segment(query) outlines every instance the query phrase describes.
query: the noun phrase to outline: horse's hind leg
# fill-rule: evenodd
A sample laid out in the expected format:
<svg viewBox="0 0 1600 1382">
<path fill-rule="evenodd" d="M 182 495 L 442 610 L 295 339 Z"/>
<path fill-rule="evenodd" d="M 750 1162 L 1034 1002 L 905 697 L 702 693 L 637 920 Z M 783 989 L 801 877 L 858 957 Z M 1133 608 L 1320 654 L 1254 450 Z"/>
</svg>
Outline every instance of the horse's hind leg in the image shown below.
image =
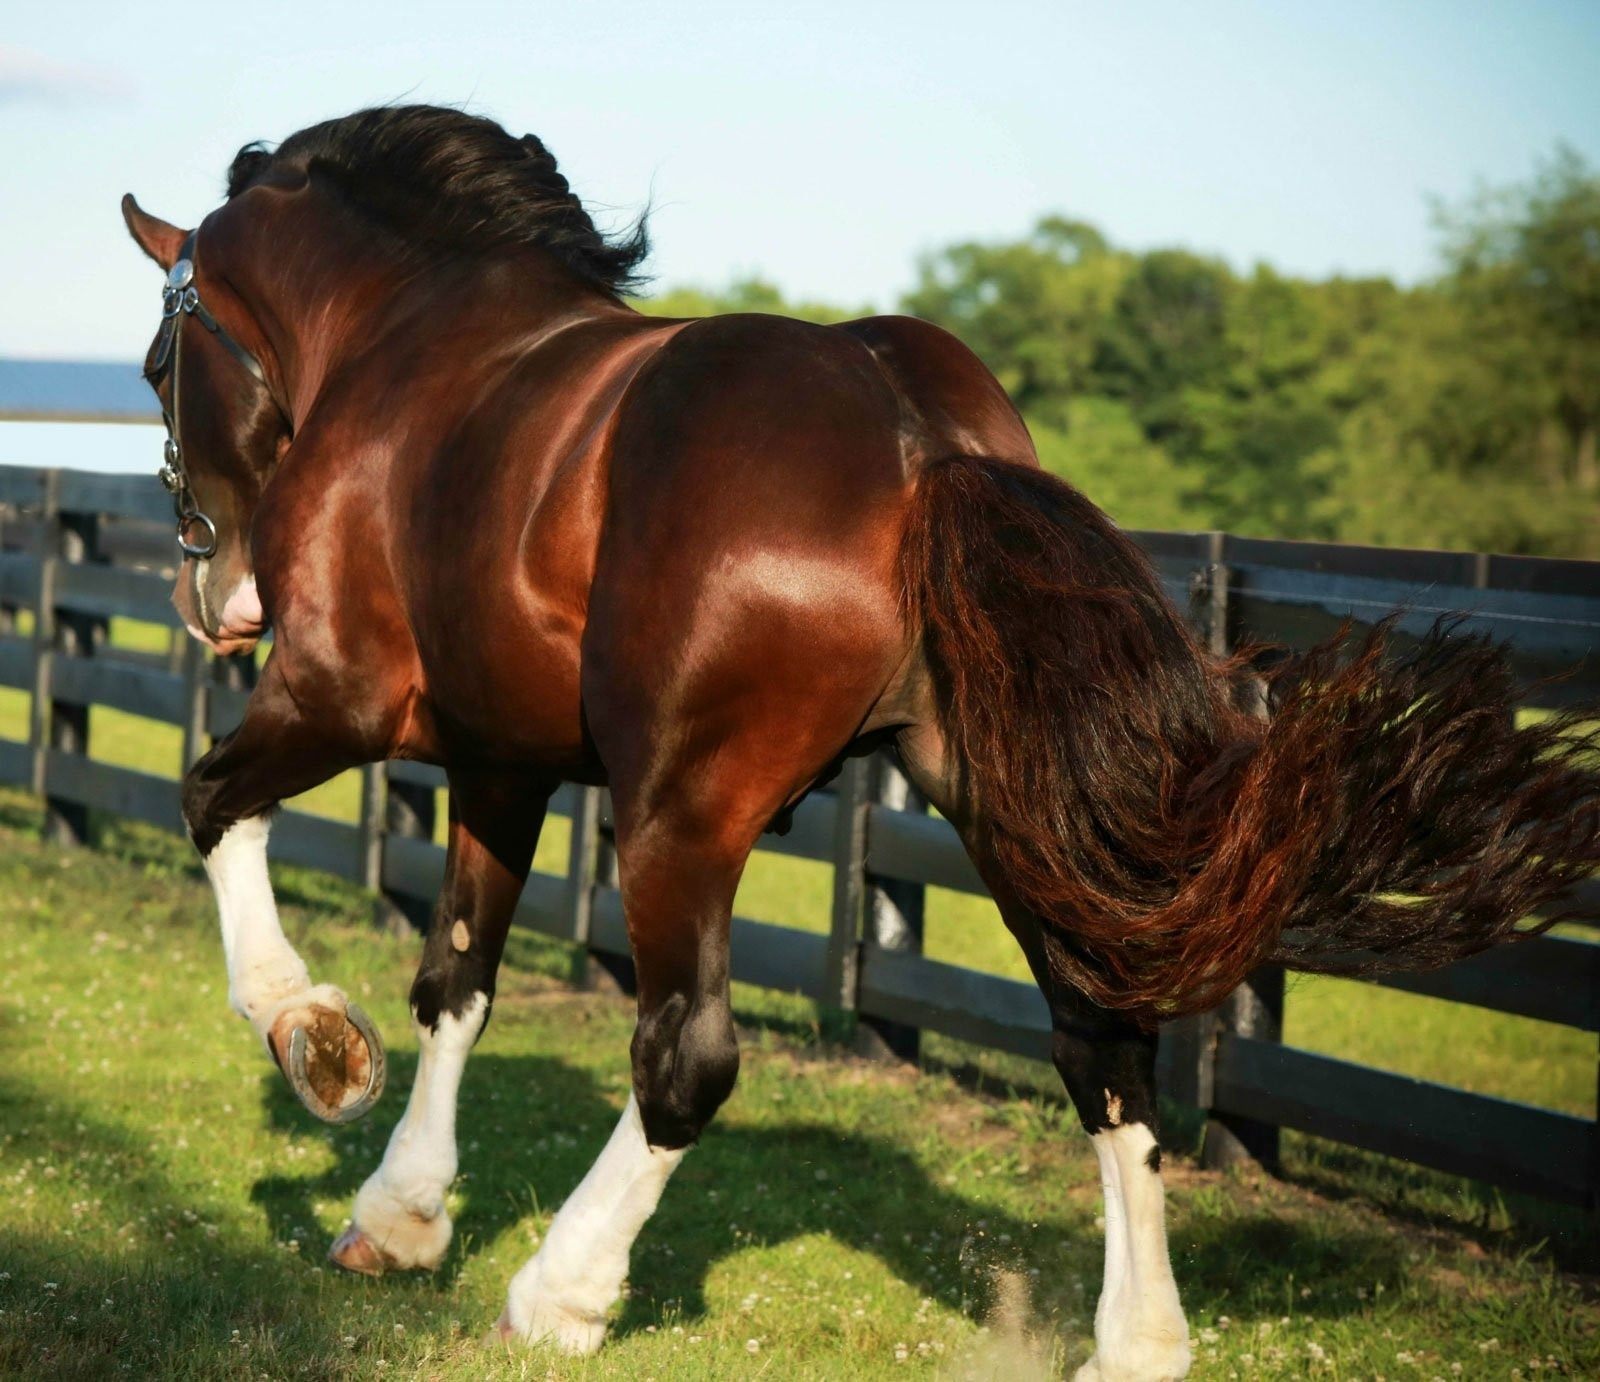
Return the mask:
<svg viewBox="0 0 1600 1382">
<path fill-rule="evenodd" d="M 1054 1061 L 1096 1150 L 1102 1183 L 1106 1240 L 1103 1286 L 1095 1317 L 1096 1354 L 1077 1372 L 1077 1382 L 1164 1382 L 1186 1376 L 1190 1361 L 1188 1333 L 1170 1263 L 1166 1238 L 1155 1073 L 1156 1038 L 1058 988 L 1051 998 Z"/>
<path fill-rule="evenodd" d="M 436 1268 L 447 1250 L 452 1230 L 444 1198 L 457 1172 L 456 1117 L 458 1089 L 468 1054 L 486 1025 L 507 932 L 536 847 L 552 784 L 515 776 L 455 771 L 450 774 L 451 812 L 446 870 L 410 999 L 420 1052 L 418 1069 L 406 1111 L 392 1134 L 384 1158 L 356 1195 L 351 1225 L 331 1249 L 330 1259 L 349 1270 L 374 1275 L 389 1269 Z"/>
<path fill-rule="evenodd" d="M 739 1061 L 728 993 L 728 946 L 732 901 L 745 861 L 765 818 L 740 825 L 718 809 L 696 810 L 680 795 L 647 804 L 619 791 L 616 797 L 619 865 L 625 909 L 638 974 L 638 1021 L 632 1045 L 633 1090 L 615 1130 L 597 1161 L 557 1214 L 537 1255 L 513 1278 L 500 1328 L 503 1335 L 552 1340 L 570 1352 L 593 1353 L 604 1339 L 606 1312 L 621 1292 L 632 1244 L 653 1210 L 672 1172 L 733 1088 Z"/>
<path fill-rule="evenodd" d="M 1096 1151 L 1103 1194 L 1104 1270 L 1094 1329 L 1096 1352 L 1078 1371 L 1074 1382 L 1168 1382 L 1186 1376 L 1190 1363 L 1188 1332 L 1171 1266 L 1166 1237 L 1155 1067 L 1157 1037 L 1138 1029 L 1116 1013 L 1095 1006 L 1053 978 L 1048 954 L 1051 943 L 1034 917 L 998 890 L 1002 914 L 1026 952 L 1052 1013 L 1052 1058 Z"/>
<path fill-rule="evenodd" d="M 936 729 L 927 724 L 902 733 L 897 746 L 909 775 L 957 827 L 974 861 L 995 896 L 1005 922 L 1020 945 L 1052 1012 L 1052 1057 L 1097 1154 L 1104 1200 L 1105 1250 L 1103 1285 L 1095 1317 L 1096 1353 L 1076 1374 L 1076 1382 L 1164 1382 L 1186 1376 L 1190 1361 L 1188 1333 L 1170 1263 L 1166 1239 L 1155 1077 L 1156 1040 L 1113 1012 L 1095 1006 L 1056 979 L 1048 951 L 1056 942 L 1038 918 L 1015 899 L 983 848 L 983 825 L 953 775 L 945 770 L 943 744 Z"/>
</svg>

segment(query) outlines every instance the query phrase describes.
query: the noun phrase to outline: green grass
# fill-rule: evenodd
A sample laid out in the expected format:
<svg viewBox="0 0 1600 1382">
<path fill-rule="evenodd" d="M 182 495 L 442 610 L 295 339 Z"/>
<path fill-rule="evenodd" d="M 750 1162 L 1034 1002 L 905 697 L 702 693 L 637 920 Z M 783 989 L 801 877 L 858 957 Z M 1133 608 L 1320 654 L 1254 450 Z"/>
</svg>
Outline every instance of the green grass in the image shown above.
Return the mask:
<svg viewBox="0 0 1600 1382">
<path fill-rule="evenodd" d="M 912 1369 L 953 1377 L 1059 1376 L 1084 1357 L 1100 1267 L 1094 1159 L 1059 1098 L 985 1098 L 939 1073 L 917 1075 L 848 1061 L 819 1039 L 814 1011 L 795 1000 L 736 989 L 746 1055 L 738 1092 L 679 1174 L 635 1253 L 630 1288 L 605 1351 L 584 1364 L 481 1344 L 511 1276 L 604 1140 L 627 1089 L 628 1003 L 565 988 L 566 949 L 518 935 L 492 1023 L 464 1080 L 456 1244 L 438 1274 L 371 1281 L 340 1275 L 320 1261 L 400 1110 L 415 1056 L 403 1005 L 418 945 L 374 933 L 361 894 L 313 874 L 279 871 L 286 925 L 316 974 L 344 984 L 371 1010 L 392 1043 L 394 1087 L 367 1123 L 334 1131 L 303 1115 L 245 1025 L 228 1012 L 209 893 L 180 841 L 106 822 L 100 851 L 59 852 L 38 843 L 36 802 L 0 792 L 0 906 L 7 946 L 0 1005 L 0 1377 L 872 1377 Z M 1385 1217 L 1359 1196 L 1321 1197 L 1300 1184 L 1207 1175 L 1170 1159 L 1172 1248 L 1198 1346 L 1197 1376 L 1479 1377 L 1600 1372 L 1600 1307 L 1558 1260 L 1593 1267 L 1592 1244 L 1580 1235 L 1550 1249 L 1482 1222 L 1465 1232 L 1417 1211 Z"/>
<path fill-rule="evenodd" d="M 511 991 L 467 1078 L 468 1107 L 490 1112 L 462 1161 L 460 1240 L 440 1278 L 370 1285 L 311 1270 L 398 1112 L 410 1063 L 403 1008 L 414 947 L 372 936 L 361 896 L 316 875 L 285 872 L 285 903 L 315 968 L 361 994 L 396 1045 L 396 1089 L 370 1126 L 336 1134 L 308 1125 L 226 1009 L 208 901 L 181 843 L 106 822 L 103 854 L 51 855 L 29 839 L 31 802 L 0 796 L 0 910 L 23 952 L 0 982 L 0 1168 L 15 1212 L 0 1217 L 0 1372 L 129 1370 L 194 1375 L 324 1374 L 477 1376 L 487 1364 L 475 1341 L 535 1233 L 598 1148 L 626 1084 L 627 1007 L 554 987 L 573 965 L 563 948 L 518 937 L 509 964 Z M 1017 1264 L 1034 1293 L 1028 1349 L 1063 1366 L 1080 1352 L 1098 1276 L 1093 1168 L 1048 1068 L 929 1036 L 920 1081 L 818 1058 L 839 1024 L 793 998 L 738 990 L 753 1049 L 736 1102 L 680 1176 L 642 1246 L 616 1344 L 580 1375 L 868 1375 L 906 1362 L 1008 1374 L 1024 1345 L 998 1325 L 982 1334 L 994 1253 Z M 1312 1343 L 1334 1357 L 1324 1376 L 1407 1375 L 1406 1351 L 1434 1372 L 1497 1377 L 1552 1352 L 1571 1370 L 1595 1369 L 1594 1314 L 1557 1270 L 1600 1270 L 1589 1220 L 1313 1139 L 1285 1136 L 1287 1184 L 1246 1185 L 1177 1172 L 1173 1243 L 1194 1324 L 1216 1330 L 1215 1375 L 1313 1371 Z M 1596 1111 L 1593 1035 L 1345 981 L 1291 979 L 1286 1039 L 1339 1057 L 1592 1117 Z M 925 950 L 936 959 L 1025 979 L 1021 958 L 988 901 L 930 889 Z M 735 903 L 741 915 L 824 931 L 833 886 L 827 865 L 761 853 L 753 859 Z M 90 722 L 94 758 L 175 776 L 182 747 L 177 729 L 97 706 Z M 350 773 L 292 804 L 339 820 L 356 818 L 358 783 Z M 115 620 L 113 646 L 166 652 L 166 630 Z M 0 737 L 26 737 L 26 697 L 0 688 Z M 551 819 L 535 867 L 564 871 L 568 823 Z M 958 1069 L 1013 1097 L 995 1105 L 957 1088 L 944 1072 Z M 1172 1110 L 1170 1142 L 1192 1151 L 1199 1124 Z"/>
</svg>

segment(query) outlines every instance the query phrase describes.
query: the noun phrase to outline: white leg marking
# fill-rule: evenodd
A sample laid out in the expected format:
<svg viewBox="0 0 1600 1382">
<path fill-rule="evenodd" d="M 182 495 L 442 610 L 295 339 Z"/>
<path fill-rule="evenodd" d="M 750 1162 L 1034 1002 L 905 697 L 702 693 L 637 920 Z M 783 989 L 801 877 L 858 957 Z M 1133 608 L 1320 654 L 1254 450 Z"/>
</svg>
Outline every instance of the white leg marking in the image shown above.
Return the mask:
<svg viewBox="0 0 1600 1382">
<path fill-rule="evenodd" d="M 229 981 L 229 1000 L 235 1010 L 250 1020 L 264 1041 L 275 1017 L 289 1006 L 319 1000 L 342 1011 L 346 1000 L 334 988 L 313 990 L 307 969 L 282 932 L 268 874 L 266 852 L 269 823 L 265 816 L 241 820 L 229 828 L 203 861 L 217 899 Z"/>
<path fill-rule="evenodd" d="M 1103 1142 L 1104 1134 L 1093 1139 L 1101 1176 L 1105 1241 L 1103 1280 L 1095 1318 L 1095 1332 L 1097 1340 L 1108 1333 L 1110 1322 L 1121 1313 L 1122 1301 L 1127 1289 L 1129 1248 L 1127 1219 L 1118 1161 Z"/>
<path fill-rule="evenodd" d="M 620 1293 L 626 1275 L 631 1246 L 656 1205 L 668 1179 L 685 1153 L 649 1147 L 635 1099 L 631 1093 L 626 1108 L 601 1155 L 558 1213 L 538 1253 L 518 1272 L 509 1287 L 506 1318 L 514 1332 L 528 1340 L 552 1339 L 567 1353 L 593 1354 L 605 1337 L 605 1314 Z"/>
<path fill-rule="evenodd" d="M 1164 1382 L 1185 1377 L 1191 1364 L 1188 1334 L 1170 1264 L 1164 1222 L 1164 1191 L 1159 1173 L 1150 1168 L 1148 1157 L 1157 1144 L 1149 1128 L 1141 1123 L 1110 1127 L 1092 1137 L 1103 1177 L 1106 1235 L 1105 1276 L 1095 1322 L 1096 1355 L 1076 1373 L 1076 1382 Z"/>
<path fill-rule="evenodd" d="M 435 1032 L 417 1025 L 420 1049 L 419 1066 L 405 1114 L 392 1133 L 383 1161 L 358 1192 L 352 1214 L 354 1224 L 395 1268 L 432 1268 L 442 1260 L 451 1239 L 451 1225 L 444 1198 L 458 1171 L 456 1121 L 459 1085 L 468 1056 L 484 1024 L 488 1007 L 486 995 L 477 992 L 459 1017 L 442 1013 Z"/>
</svg>

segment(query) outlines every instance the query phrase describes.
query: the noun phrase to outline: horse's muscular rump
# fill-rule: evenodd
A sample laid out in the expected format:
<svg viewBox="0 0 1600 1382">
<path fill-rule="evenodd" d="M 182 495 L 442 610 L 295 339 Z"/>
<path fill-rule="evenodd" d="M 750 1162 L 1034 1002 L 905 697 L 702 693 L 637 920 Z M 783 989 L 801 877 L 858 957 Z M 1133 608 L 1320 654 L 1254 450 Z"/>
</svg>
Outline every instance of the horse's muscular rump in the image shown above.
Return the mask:
<svg viewBox="0 0 1600 1382">
<path fill-rule="evenodd" d="M 837 329 L 860 340 L 869 350 L 901 403 L 900 426 L 904 444 L 914 463 L 956 454 L 978 455 L 1035 465 L 1034 447 L 1019 413 L 996 379 L 972 351 L 950 333 L 921 319 L 901 316 L 877 316 L 846 323 Z"/>
</svg>

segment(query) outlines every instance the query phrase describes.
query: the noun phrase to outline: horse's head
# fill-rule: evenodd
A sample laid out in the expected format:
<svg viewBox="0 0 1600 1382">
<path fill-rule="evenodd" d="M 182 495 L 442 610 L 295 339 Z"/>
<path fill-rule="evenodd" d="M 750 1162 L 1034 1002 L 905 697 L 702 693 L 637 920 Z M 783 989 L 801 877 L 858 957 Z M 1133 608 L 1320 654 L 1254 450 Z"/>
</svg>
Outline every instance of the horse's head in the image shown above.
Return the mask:
<svg viewBox="0 0 1600 1382">
<path fill-rule="evenodd" d="M 251 525 L 262 490 L 290 438 L 289 424 L 273 396 L 264 364 L 266 337 L 226 278 L 227 234 L 187 232 L 145 212 L 128 195 L 121 206 L 130 233 L 146 254 L 167 272 L 162 322 L 145 361 L 145 375 L 159 398 L 169 435 L 162 478 L 174 495 L 182 560 L 172 601 L 192 634 L 228 654 L 247 651 L 259 640 L 267 621 L 256 586 L 251 550 Z"/>
</svg>

